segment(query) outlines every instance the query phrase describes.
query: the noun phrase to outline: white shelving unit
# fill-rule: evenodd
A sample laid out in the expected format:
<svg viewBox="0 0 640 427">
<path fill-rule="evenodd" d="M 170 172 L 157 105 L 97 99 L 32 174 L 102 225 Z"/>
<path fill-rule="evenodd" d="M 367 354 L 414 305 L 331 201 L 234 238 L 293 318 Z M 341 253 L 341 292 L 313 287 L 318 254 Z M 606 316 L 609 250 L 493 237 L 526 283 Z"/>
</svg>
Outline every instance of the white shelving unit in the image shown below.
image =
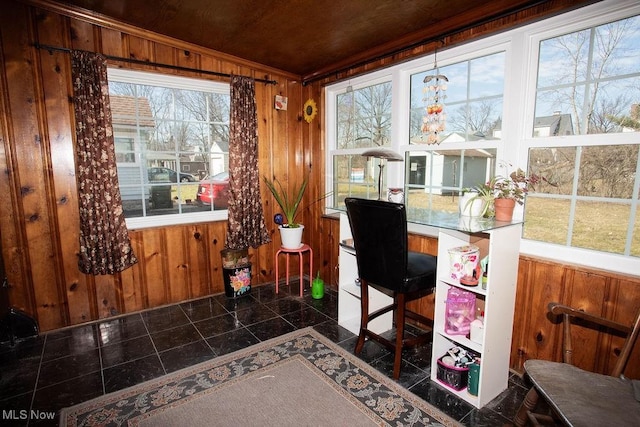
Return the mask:
<svg viewBox="0 0 640 427">
<path fill-rule="evenodd" d="M 486 230 L 479 232 L 469 232 L 443 228 L 439 229 L 436 295 L 435 296 L 433 350 L 431 364 L 431 378 L 434 382 L 442 384 L 437 378 L 437 360 L 453 346 L 460 346 L 480 354 L 481 362 L 477 397 L 469 394 L 466 388 L 460 391 L 448 390 L 480 409 L 508 387 L 509 367 L 520 241 L 522 228 L 521 222 L 506 225 L 502 224 L 494 228 L 488 226 Z M 452 285 L 476 294 L 476 299 L 480 304 L 484 303 L 484 326 L 481 343 L 477 343 L 461 335 L 449 335 L 445 333 L 445 311 L 447 292 Z M 480 260 L 489 254 L 488 282 L 486 291 L 480 285 L 473 287 L 465 286 L 450 278 L 449 249 L 472 244 L 480 248 Z"/>
<path fill-rule="evenodd" d="M 485 405 L 507 388 L 508 381 L 517 275 L 522 223 L 500 223 L 489 220 L 472 220 L 441 212 L 432 212 L 422 217 L 409 219 L 413 223 L 438 227 L 438 246 L 437 279 L 435 297 L 433 347 L 431 366 L 431 380 L 446 387 L 437 378 L 437 360 L 453 346 L 461 346 L 481 355 L 481 364 L 477 397 L 469 394 L 466 388 L 459 391 L 447 389 L 462 399 L 479 408 Z M 343 213 L 340 218 L 338 321 L 340 325 L 358 335 L 360 323 L 360 288 L 356 284 L 357 274 L 357 264 L 347 215 Z M 481 342 L 475 342 L 461 335 L 449 335 L 445 333 L 445 313 L 447 292 L 452 285 L 474 293 L 479 304 L 484 304 L 484 325 Z M 450 278 L 449 249 L 472 244 L 480 248 L 480 259 L 489 256 L 488 282 L 486 291 L 479 285 L 473 287 L 465 286 Z M 389 296 L 370 288 L 370 313 L 392 302 Z M 370 323 L 370 328 L 379 334 L 392 328 L 392 312 Z"/>
<path fill-rule="evenodd" d="M 340 216 L 340 231 L 338 309 L 338 324 L 357 335 L 359 332 L 361 316 L 360 295 L 360 287 L 356 283 L 358 272 L 355 251 L 351 240 L 352 236 L 347 215 L 343 213 Z M 392 298 L 370 287 L 369 292 L 369 313 L 392 303 Z M 377 333 L 382 333 L 392 328 L 393 313 L 389 312 L 369 323 L 369 329 Z"/>
</svg>

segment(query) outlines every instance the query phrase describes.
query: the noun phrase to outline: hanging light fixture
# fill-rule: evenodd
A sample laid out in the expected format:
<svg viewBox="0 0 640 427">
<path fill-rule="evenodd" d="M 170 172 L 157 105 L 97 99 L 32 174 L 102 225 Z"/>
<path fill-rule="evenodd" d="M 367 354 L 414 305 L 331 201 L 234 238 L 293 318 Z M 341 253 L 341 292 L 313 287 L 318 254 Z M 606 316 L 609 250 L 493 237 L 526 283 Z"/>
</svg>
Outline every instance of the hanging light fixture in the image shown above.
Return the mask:
<svg viewBox="0 0 640 427">
<path fill-rule="evenodd" d="M 446 120 L 446 114 L 444 110 L 444 101 L 446 97 L 447 84 L 449 80 L 445 75 L 439 74 L 432 74 L 424 77 L 423 81 L 424 85 L 423 89 L 425 106 L 425 116 L 424 114 L 421 130 L 426 139 L 426 144 L 440 144 L 440 134 L 445 130 Z M 437 58 L 437 46 L 434 53 L 434 71 L 438 73 Z"/>
</svg>

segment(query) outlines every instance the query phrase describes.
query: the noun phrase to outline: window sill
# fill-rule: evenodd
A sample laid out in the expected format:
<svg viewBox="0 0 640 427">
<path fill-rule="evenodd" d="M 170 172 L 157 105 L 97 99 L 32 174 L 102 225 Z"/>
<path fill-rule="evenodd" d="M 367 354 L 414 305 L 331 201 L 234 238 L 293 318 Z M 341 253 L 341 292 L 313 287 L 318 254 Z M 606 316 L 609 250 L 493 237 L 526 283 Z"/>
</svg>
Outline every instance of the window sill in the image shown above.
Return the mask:
<svg viewBox="0 0 640 427">
<path fill-rule="evenodd" d="M 221 210 L 219 211 L 205 212 L 177 215 L 168 215 L 152 217 L 128 218 L 126 220 L 127 228 L 130 230 L 134 230 L 158 227 L 180 225 L 186 225 L 198 223 L 220 221 L 226 221 L 228 218 L 228 210 Z"/>
</svg>

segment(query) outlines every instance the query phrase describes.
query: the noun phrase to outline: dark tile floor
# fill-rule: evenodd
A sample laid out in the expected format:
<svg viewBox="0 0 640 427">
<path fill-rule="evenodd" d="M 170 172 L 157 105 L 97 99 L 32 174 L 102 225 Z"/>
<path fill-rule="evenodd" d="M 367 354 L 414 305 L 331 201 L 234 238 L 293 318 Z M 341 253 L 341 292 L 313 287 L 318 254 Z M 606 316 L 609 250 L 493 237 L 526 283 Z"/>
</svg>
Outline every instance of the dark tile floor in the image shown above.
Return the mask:
<svg viewBox="0 0 640 427">
<path fill-rule="evenodd" d="M 273 285 L 254 287 L 249 295 L 236 300 L 220 295 L 44 334 L 36 338 L 21 340 L 12 347 L 7 343 L 0 344 L 0 426 L 46 426 L 58 424 L 58 409 L 137 384 L 300 328 L 311 326 L 341 346 L 352 351 L 357 337 L 337 324 L 337 292 L 328 289 L 322 300 L 313 300 L 307 287 L 304 298 L 300 298 L 296 280 L 291 280 L 291 286 L 281 286 L 277 296 Z M 488 405 L 480 410 L 457 398 L 429 380 L 431 350 L 429 345 L 405 352 L 399 383 L 452 417 L 469 426 L 500 426 L 509 424 L 526 391 L 519 376 L 512 375 L 507 390 Z M 391 353 L 368 341 L 360 357 L 391 378 L 393 359 Z"/>
</svg>

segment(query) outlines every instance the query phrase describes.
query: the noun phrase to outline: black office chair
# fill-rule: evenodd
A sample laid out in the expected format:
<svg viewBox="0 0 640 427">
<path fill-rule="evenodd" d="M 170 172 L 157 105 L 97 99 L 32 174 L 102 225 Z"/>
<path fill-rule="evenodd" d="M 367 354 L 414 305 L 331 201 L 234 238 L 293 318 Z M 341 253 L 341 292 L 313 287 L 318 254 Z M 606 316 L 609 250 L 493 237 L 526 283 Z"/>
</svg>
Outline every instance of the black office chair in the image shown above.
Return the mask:
<svg viewBox="0 0 640 427">
<path fill-rule="evenodd" d="M 373 339 L 395 353 L 393 379 L 399 379 L 402 353 L 403 348 L 419 345 L 432 339 L 432 333 L 428 332 L 408 339 L 404 339 L 405 316 L 433 328 L 433 320 L 406 309 L 406 302 L 434 292 L 436 277 L 436 256 L 407 251 L 408 238 L 405 205 L 382 201 L 353 198 L 346 198 L 345 202 L 352 232 L 361 287 L 361 324 L 355 354 L 360 354 L 366 338 Z M 395 310 L 396 337 L 393 342 L 368 329 L 369 322 L 391 310 Z M 369 306 L 368 285 L 392 297 L 393 304 L 369 314 Z"/>
</svg>

